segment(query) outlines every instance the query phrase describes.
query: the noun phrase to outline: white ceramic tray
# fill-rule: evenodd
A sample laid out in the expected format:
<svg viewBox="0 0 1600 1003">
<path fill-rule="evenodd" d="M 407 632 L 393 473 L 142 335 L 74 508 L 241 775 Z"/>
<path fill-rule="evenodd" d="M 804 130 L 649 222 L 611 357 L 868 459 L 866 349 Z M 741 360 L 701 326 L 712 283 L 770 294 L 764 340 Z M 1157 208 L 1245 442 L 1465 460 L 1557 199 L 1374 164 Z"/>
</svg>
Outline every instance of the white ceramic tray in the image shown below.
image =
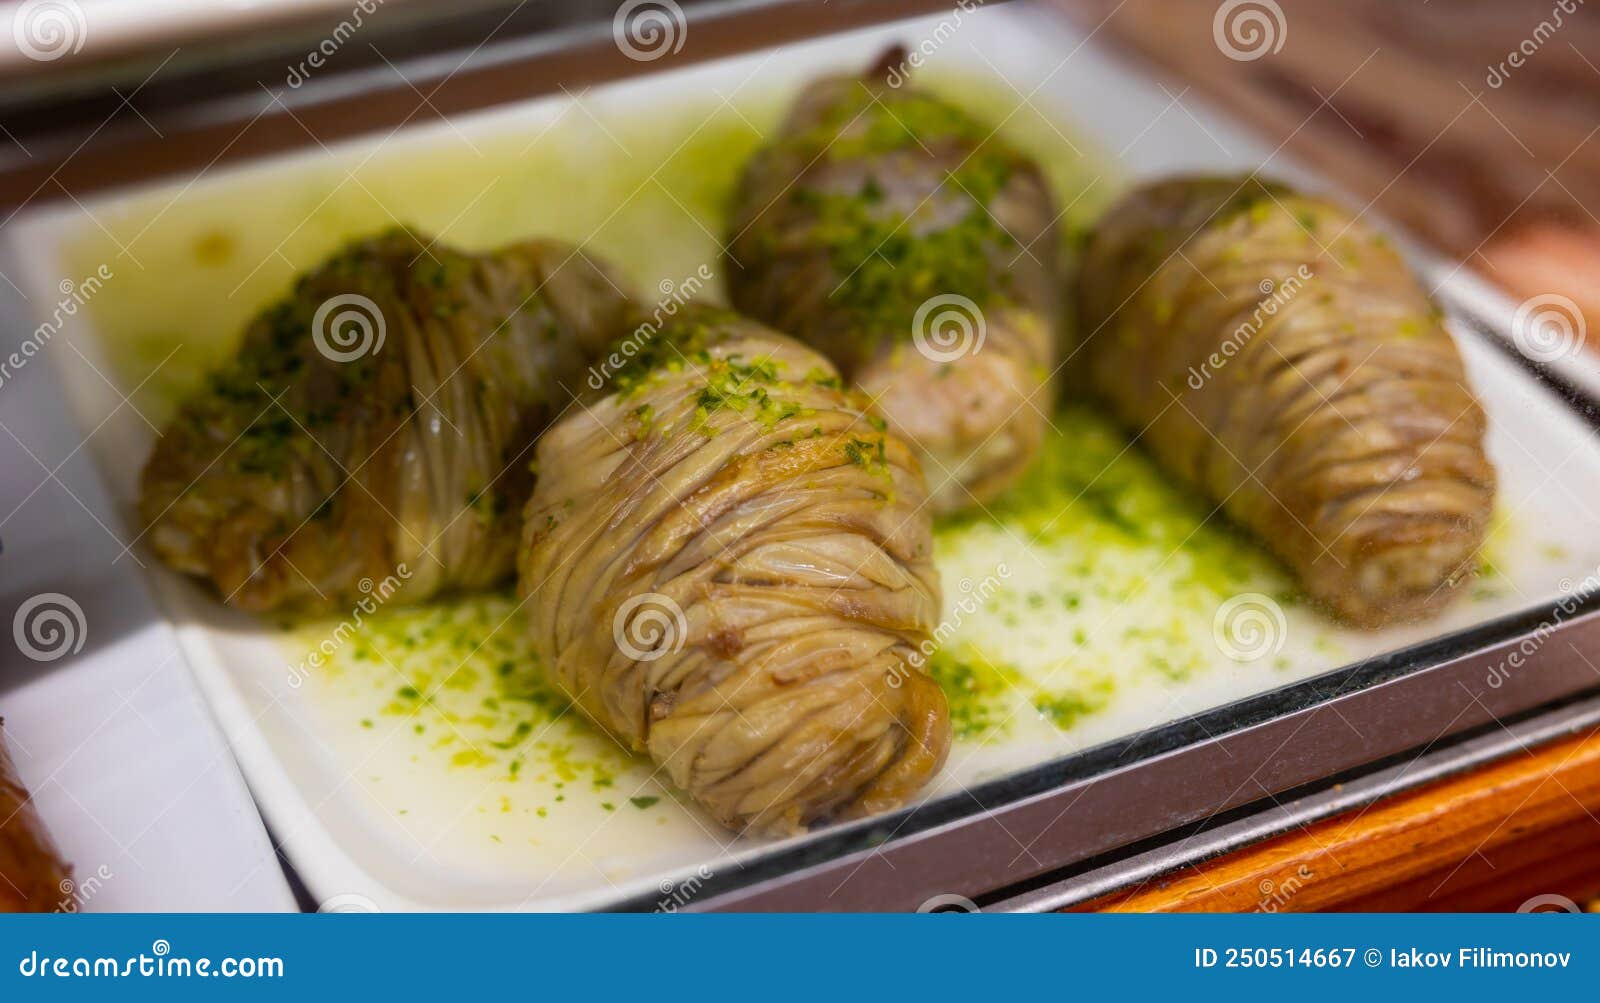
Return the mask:
<svg viewBox="0 0 1600 1003">
<path fill-rule="evenodd" d="M 344 144 L 32 216 L 9 233 L 29 253 L 24 285 L 38 304 L 106 262 L 115 274 L 62 332 L 77 350 L 50 352 L 79 425 L 99 429 L 90 446 L 127 523 L 152 430 L 121 397 L 159 421 L 177 394 L 228 352 L 246 318 L 342 240 L 399 219 L 473 248 L 539 232 L 578 240 L 621 261 L 640 282 L 670 290 L 704 266 L 718 272 L 719 211 L 740 161 L 803 80 L 863 66 L 895 41 L 926 51 L 926 79 L 999 123 L 1008 136 L 1047 159 L 1070 218 L 1088 214 L 1131 179 L 1163 172 L 1255 168 L 1316 188 L 1317 183 L 1190 99 L 1128 71 L 1047 13 L 1016 5 L 948 17 L 923 19 L 748 55 Z M 339 907 L 395 909 L 580 909 L 654 896 L 663 910 L 687 905 L 705 879 L 774 851 L 774 844 L 732 837 L 672 797 L 648 768 L 569 715 L 518 730 L 504 706 L 478 711 L 497 664 L 474 645 L 415 653 L 381 630 L 358 660 L 343 640 L 333 670 L 301 665 L 337 623 L 283 631 L 229 611 L 196 586 L 155 569 L 149 577 L 267 818 L 314 895 Z M 1370 634 L 1339 630 L 1292 602 L 1274 603 L 1280 644 L 1242 659 L 1216 640 L 1217 608 L 1240 593 L 1282 594 L 1283 574 L 1239 542 L 1206 538 L 1240 564 L 1220 586 L 1198 573 L 1193 549 L 1071 540 L 1031 543 L 1016 526 L 986 524 L 941 537 L 939 551 L 957 640 L 971 662 L 1023 668 L 964 721 L 990 739 L 963 738 L 926 798 L 961 798 L 968 786 L 1507 613 L 1555 601 L 1600 566 L 1592 500 L 1600 496 L 1600 451 L 1582 421 L 1499 350 L 1463 332 L 1463 351 L 1491 418 L 1490 450 L 1501 474 L 1501 524 L 1489 549 L 1496 573 L 1434 623 Z M 434 614 L 474 636 L 512 637 L 517 621 L 507 600 Z M 1133 483 L 1149 486 L 1149 472 L 1099 424 L 1080 416 L 1062 431 L 1098 442 Z M 1419 261 L 1445 294 L 1469 286 L 1486 310 L 1509 312 L 1508 305 L 1423 255 Z M 419 714 L 405 691 L 422 672 L 439 705 Z M 474 678 L 436 686 L 461 660 Z"/>
</svg>

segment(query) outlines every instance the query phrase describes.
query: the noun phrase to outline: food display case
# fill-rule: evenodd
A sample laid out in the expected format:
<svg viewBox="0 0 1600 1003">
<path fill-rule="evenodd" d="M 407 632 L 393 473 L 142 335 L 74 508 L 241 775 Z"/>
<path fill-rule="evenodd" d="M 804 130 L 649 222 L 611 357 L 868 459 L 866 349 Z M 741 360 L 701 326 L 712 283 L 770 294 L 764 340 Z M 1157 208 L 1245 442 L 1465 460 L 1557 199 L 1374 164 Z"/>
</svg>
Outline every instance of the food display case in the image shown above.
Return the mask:
<svg viewBox="0 0 1600 1003">
<path fill-rule="evenodd" d="M 510 594 L 407 612 L 375 608 L 305 625 L 247 616 L 149 559 L 142 569 L 286 863 L 314 906 L 361 909 L 896 910 L 1061 908 L 1600 721 L 1600 543 L 1589 508 L 1600 494 L 1599 367 L 1584 353 L 1529 357 L 1515 303 L 1449 258 L 1388 229 L 1442 310 L 1488 418 L 1487 448 L 1498 472 L 1499 499 L 1478 577 L 1438 618 L 1368 631 L 1337 625 L 1298 595 L 1283 570 L 1154 465 L 1066 379 L 1045 445 L 1059 454 L 985 518 L 942 524 L 935 536 L 951 657 L 936 674 L 950 694 L 956 737 L 944 769 L 907 807 L 776 839 L 726 832 L 643 763 L 537 689 L 504 689 L 496 670 L 519 657 Z M 349 239 L 404 223 L 476 250 L 543 233 L 610 255 L 663 302 L 727 301 L 724 222 L 739 169 L 805 82 L 896 55 L 906 73 L 986 121 L 1044 165 L 1066 232 L 1083 228 L 1128 187 L 1162 175 L 1252 171 L 1361 206 L 1218 111 L 1106 47 L 1094 29 L 1045 3 L 763 2 L 723 0 L 635 6 L 390 3 L 377 12 L 309 2 L 248 26 L 185 20 L 193 40 L 175 48 L 132 31 L 88 40 L 100 58 L 5 89 L 0 122 L 15 144 L 0 161 L 4 261 L 22 331 L 50 321 L 48 304 L 71 301 L 48 364 L 110 501 L 102 517 L 130 557 L 147 552 L 137 517 L 140 469 L 175 400 L 229 353 L 247 320 L 302 272 Z"/>
</svg>

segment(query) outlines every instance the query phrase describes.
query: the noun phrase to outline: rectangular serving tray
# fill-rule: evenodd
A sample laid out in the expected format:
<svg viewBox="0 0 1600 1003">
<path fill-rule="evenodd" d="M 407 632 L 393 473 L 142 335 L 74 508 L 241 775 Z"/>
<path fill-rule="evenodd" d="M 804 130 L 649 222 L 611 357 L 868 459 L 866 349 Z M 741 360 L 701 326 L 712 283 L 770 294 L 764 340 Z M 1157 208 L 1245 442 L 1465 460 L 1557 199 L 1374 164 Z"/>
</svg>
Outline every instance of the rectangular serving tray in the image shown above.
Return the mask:
<svg viewBox="0 0 1600 1003">
<path fill-rule="evenodd" d="M 282 658 L 233 620 L 221 626 L 199 591 L 158 570 L 150 577 L 268 822 L 317 901 L 356 896 L 384 909 L 915 909 L 943 895 L 995 902 L 1175 831 L 1224 820 L 1319 782 L 1458 738 L 1600 687 L 1600 671 L 1584 653 L 1600 644 L 1600 600 L 1586 547 L 1600 546 L 1586 511 L 1572 511 L 1558 522 L 1578 553 L 1567 582 L 1539 582 L 1525 604 L 1432 637 L 1418 629 L 1399 632 L 1392 649 L 1290 684 L 1227 698 L 1014 772 L 937 794 L 910 809 L 777 844 L 740 843 L 703 859 L 670 859 L 626 878 L 544 892 L 463 868 L 407 874 L 393 833 L 349 804 L 332 762 L 303 737 L 313 721 L 261 683 Z M 631 104 L 666 109 L 690 95 L 728 95 L 756 77 L 787 87 L 817 74 L 862 66 L 892 42 L 928 52 L 928 63 L 1001 78 L 1023 104 L 1049 109 L 1118 160 L 1129 178 L 1183 171 L 1267 168 L 1276 176 L 1322 190 L 1330 187 L 1256 142 L 1214 111 L 1101 50 L 1047 8 L 1015 4 L 928 16 L 764 50 L 760 5 L 727 4 L 705 28 L 726 49 L 739 37 L 751 51 L 672 70 L 644 61 L 628 68 L 642 77 L 598 86 L 580 98 L 564 93 L 399 131 L 394 143 L 414 151 L 495 130 Z M 1600 497 L 1593 363 L 1582 357 L 1535 365 L 1516 353 L 1510 334 L 1514 305 L 1454 265 L 1411 246 L 1412 260 L 1443 303 L 1507 450 L 1515 470 L 1547 473 L 1566 496 Z M 129 415 L 98 384 L 96 334 L 81 319 L 67 332 L 84 353 L 53 353 L 64 386 L 126 525 L 137 465 L 149 434 Z M 50 302 L 64 268 L 59 255 L 66 239 L 157 187 L 111 191 L 88 204 L 26 213 L 5 234 L 36 302 Z M 248 162 L 197 185 L 185 198 L 211 197 L 240 178 L 307 170 L 391 143 L 387 136 L 349 139 L 329 150 Z M 584 45 L 606 44 L 603 36 L 523 55 L 532 73 Z"/>
</svg>

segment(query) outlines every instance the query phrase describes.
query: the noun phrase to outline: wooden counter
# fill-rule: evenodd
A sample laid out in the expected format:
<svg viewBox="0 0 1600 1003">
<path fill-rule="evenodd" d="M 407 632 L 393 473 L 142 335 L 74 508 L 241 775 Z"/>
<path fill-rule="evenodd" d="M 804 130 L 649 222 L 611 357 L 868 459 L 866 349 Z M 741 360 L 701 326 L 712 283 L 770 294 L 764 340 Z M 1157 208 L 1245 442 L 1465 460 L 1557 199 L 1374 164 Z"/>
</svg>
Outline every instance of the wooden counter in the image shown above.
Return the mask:
<svg viewBox="0 0 1600 1003">
<path fill-rule="evenodd" d="M 1110 911 L 1514 911 L 1543 896 L 1532 908 L 1564 908 L 1556 897 L 1580 904 L 1600 899 L 1600 728 L 1454 778 L 1442 781 L 1098 900 L 1083 908 Z"/>
</svg>

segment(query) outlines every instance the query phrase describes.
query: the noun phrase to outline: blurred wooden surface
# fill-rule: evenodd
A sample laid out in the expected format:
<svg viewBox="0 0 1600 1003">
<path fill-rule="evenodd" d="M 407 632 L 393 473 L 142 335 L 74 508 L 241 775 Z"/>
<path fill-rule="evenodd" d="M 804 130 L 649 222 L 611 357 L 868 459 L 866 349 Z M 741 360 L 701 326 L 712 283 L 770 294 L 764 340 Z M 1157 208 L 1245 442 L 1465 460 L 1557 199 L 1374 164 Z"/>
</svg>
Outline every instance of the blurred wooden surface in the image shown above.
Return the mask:
<svg viewBox="0 0 1600 1003">
<path fill-rule="evenodd" d="M 1090 903 L 1084 909 L 1139 912 L 1422 911 L 1514 911 L 1527 905 L 1545 909 L 1600 899 L 1600 729 L 1550 744 L 1459 777 L 1450 778 Z"/>
<path fill-rule="evenodd" d="M 69 866 L 63 861 L 42 820 L 27 789 L 22 784 L 6 746 L 3 724 L 0 720 L 0 913 L 61 911 L 67 902 L 76 903 L 72 897 L 73 883 Z"/>
<path fill-rule="evenodd" d="M 1584 311 L 1591 348 L 1600 340 L 1600 5 L 1571 0 L 1231 0 L 1055 0 L 1085 30 L 1098 26 L 1096 41 L 1134 54 L 1170 80 L 1215 103 L 1258 131 L 1269 143 L 1337 181 L 1355 197 L 1498 282 L 1519 299 L 1548 294 L 1566 295 Z"/>
</svg>

